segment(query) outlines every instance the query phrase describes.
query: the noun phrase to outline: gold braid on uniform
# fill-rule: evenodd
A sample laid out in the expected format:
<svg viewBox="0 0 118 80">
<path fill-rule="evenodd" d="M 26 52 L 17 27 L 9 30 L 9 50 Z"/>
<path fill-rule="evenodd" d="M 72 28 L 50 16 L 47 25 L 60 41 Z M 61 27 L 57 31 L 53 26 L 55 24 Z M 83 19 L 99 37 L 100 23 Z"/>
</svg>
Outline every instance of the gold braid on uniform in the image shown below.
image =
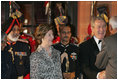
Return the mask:
<svg viewBox="0 0 118 80">
<path fill-rule="evenodd" d="M 14 19 L 20 18 L 22 15 L 22 13 L 20 11 L 16 10 L 15 12 L 11 14 L 11 17 Z"/>
</svg>

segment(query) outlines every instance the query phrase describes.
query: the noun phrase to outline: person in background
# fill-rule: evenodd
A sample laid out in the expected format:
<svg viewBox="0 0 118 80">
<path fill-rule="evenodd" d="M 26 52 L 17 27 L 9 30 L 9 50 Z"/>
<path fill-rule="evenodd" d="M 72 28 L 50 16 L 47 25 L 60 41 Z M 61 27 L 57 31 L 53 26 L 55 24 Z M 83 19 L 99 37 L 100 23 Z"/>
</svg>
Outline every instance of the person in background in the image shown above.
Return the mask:
<svg viewBox="0 0 118 80">
<path fill-rule="evenodd" d="M 53 40 L 53 44 L 58 43 L 61 41 L 60 38 L 59 34 L 60 34 L 59 28 L 62 26 L 65 26 L 68 22 L 68 18 L 65 16 L 59 16 L 58 18 L 57 16 L 54 20 L 56 25 L 57 33 L 57 35 L 55 39 Z M 76 45 L 79 45 L 78 39 L 76 37 L 72 36 L 71 35 L 70 42 L 71 43 L 72 43 Z"/>
<path fill-rule="evenodd" d="M 59 29 L 60 33 L 59 31 L 59 36 L 61 41 L 58 43 L 53 45 L 55 49 L 59 50 L 61 53 L 61 66 L 63 74 L 63 78 L 66 79 L 73 79 L 79 77 L 79 72 L 80 74 L 79 70 L 80 72 L 79 68 L 79 64 L 78 61 L 79 63 L 78 58 L 78 46 L 74 45 L 75 44 L 70 43 L 71 33 L 71 27 L 69 26 L 62 25 L 64 26 L 60 26 Z"/>
<path fill-rule="evenodd" d="M 1 51 L 3 51 L 6 45 L 7 39 L 7 34 L 5 32 L 1 31 Z"/>
<path fill-rule="evenodd" d="M 39 24 L 41 25 L 37 26 L 35 33 L 35 37 L 38 44 L 39 44 L 36 51 L 31 54 L 30 59 L 30 78 L 33 79 L 62 79 L 61 63 L 60 56 L 60 52 L 57 50 L 53 48 L 52 43 L 53 45 L 52 40 L 54 39 L 53 32 L 53 27 L 51 25 L 45 24 Z"/>
<path fill-rule="evenodd" d="M 24 33 L 22 32 L 19 38 L 19 40 L 24 40 L 30 45 L 30 49 L 31 53 L 35 51 L 36 49 L 36 43 L 34 37 L 30 34 Z"/>
<path fill-rule="evenodd" d="M 97 77 L 98 72 L 102 71 L 102 69 L 99 69 L 95 66 L 96 56 L 101 50 L 101 41 L 104 37 L 106 33 L 106 23 L 103 18 L 99 17 L 93 17 L 92 21 L 91 22 L 91 28 L 93 33 L 93 37 L 90 39 L 84 42 L 79 45 L 80 62 L 81 67 L 84 80 L 85 79 L 96 79 Z"/>
<path fill-rule="evenodd" d="M 104 72 L 100 72 L 98 76 L 98 79 L 117 79 L 117 16 L 114 16 L 110 18 L 109 23 L 109 30 L 112 35 L 108 37 L 107 36 L 104 40 L 103 38 L 102 45 L 102 50 L 101 51 L 97 56 L 95 66 L 96 64 L 97 68 L 101 69 L 105 69 L 105 71 Z"/>
<path fill-rule="evenodd" d="M 33 31 L 35 30 L 31 27 L 33 26 L 26 25 L 22 25 L 22 26 L 19 39 L 19 40 L 23 41 L 22 40 L 26 42 L 30 45 L 30 49 L 31 53 L 35 51 L 36 49 L 36 44 L 35 39 L 31 31 L 32 30 Z"/>
<path fill-rule="evenodd" d="M 20 33 L 19 35 L 20 31 L 20 22 L 18 18 L 16 18 L 18 17 L 14 15 L 14 16 L 9 17 L 7 21 L 2 25 L 2 31 L 4 31 L 7 35 L 7 45 L 4 49 L 4 53 L 5 51 L 7 55 L 8 55 L 6 59 L 6 60 L 8 64 L 10 60 L 12 63 L 13 64 L 11 69 L 9 73 L 10 73 L 10 75 L 9 79 L 22 79 L 25 75 L 29 73 L 30 68 L 29 61 L 30 50 L 29 49 L 29 45 L 26 43 L 19 41 L 18 40 Z"/>
<path fill-rule="evenodd" d="M 10 77 L 10 72 L 12 71 L 10 71 L 12 67 L 11 68 L 12 62 L 13 61 L 9 61 L 9 62 L 8 64 L 6 59 L 7 57 L 8 56 L 4 50 L 5 47 L 7 42 L 7 37 L 6 33 L 2 31 L 1 34 L 1 79 L 9 79 Z"/>
</svg>

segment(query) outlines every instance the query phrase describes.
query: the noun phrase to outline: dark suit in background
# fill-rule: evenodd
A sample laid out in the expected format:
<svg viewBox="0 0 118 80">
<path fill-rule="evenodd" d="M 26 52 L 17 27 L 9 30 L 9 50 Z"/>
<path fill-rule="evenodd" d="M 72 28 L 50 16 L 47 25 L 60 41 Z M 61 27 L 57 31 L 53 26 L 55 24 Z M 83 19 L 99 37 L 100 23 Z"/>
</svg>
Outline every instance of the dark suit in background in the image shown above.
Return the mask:
<svg viewBox="0 0 118 80">
<path fill-rule="evenodd" d="M 111 36 L 104 39 L 102 43 L 102 50 L 97 56 L 96 62 L 95 65 L 100 69 L 105 69 L 106 73 L 106 78 L 109 79 L 117 79 L 117 34 L 115 34 Z"/>
<path fill-rule="evenodd" d="M 80 54 L 80 62 L 83 75 L 83 78 L 86 79 L 96 79 L 97 78 L 97 74 L 100 70 L 101 72 L 101 69 L 99 69 L 95 66 L 96 56 L 99 52 L 99 49 L 93 37 L 92 38 L 86 41 L 81 44 L 80 44 L 79 48 Z"/>
</svg>

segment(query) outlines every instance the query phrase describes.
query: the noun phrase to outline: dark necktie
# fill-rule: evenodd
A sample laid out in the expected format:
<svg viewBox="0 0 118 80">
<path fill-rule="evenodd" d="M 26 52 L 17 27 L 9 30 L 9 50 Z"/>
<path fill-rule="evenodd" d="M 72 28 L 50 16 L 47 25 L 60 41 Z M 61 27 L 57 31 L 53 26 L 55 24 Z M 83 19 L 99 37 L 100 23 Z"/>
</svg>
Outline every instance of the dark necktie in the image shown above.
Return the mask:
<svg viewBox="0 0 118 80">
<path fill-rule="evenodd" d="M 98 43 L 99 44 L 102 40 L 99 40 Z"/>
</svg>

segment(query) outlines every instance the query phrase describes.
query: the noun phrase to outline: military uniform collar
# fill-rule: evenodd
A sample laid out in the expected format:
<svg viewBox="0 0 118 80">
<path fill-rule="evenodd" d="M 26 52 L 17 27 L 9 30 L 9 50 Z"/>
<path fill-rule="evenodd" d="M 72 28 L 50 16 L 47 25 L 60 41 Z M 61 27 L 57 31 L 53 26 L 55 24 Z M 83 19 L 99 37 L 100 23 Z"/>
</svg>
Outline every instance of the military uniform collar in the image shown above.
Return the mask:
<svg viewBox="0 0 118 80">
<path fill-rule="evenodd" d="M 8 41 L 7 42 L 8 45 L 12 45 L 16 44 L 16 42 Z"/>
<path fill-rule="evenodd" d="M 67 47 L 71 44 L 69 42 L 67 45 L 63 45 L 60 41 L 60 45 L 63 47 Z"/>
</svg>

